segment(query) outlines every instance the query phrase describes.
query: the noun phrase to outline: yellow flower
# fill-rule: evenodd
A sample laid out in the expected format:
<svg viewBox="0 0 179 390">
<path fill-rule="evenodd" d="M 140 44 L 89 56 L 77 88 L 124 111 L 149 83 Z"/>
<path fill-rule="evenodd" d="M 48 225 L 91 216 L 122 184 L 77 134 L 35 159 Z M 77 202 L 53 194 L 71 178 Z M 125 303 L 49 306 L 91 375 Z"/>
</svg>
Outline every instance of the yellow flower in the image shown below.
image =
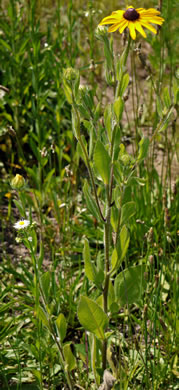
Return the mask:
<svg viewBox="0 0 179 390">
<path fill-rule="evenodd" d="M 132 39 L 135 40 L 136 38 L 136 29 L 146 39 L 146 34 L 143 28 L 144 27 L 151 31 L 155 34 L 157 33 L 156 29 L 149 23 L 153 23 L 161 26 L 164 20 L 160 15 L 160 12 L 153 8 L 146 9 L 142 8 L 138 8 L 136 9 L 132 6 L 128 6 L 125 11 L 121 10 L 114 11 L 111 15 L 106 17 L 101 21 L 100 25 L 111 24 L 113 25 L 108 29 L 109 32 L 113 32 L 119 29 L 120 34 L 128 27 Z"/>
</svg>

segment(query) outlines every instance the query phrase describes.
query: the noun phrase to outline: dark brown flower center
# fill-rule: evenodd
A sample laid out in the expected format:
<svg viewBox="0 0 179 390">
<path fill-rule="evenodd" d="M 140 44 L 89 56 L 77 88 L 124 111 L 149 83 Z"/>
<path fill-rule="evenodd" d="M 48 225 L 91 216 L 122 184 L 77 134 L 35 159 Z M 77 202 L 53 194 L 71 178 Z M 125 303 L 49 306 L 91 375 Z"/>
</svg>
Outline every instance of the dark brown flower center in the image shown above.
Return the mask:
<svg viewBox="0 0 179 390">
<path fill-rule="evenodd" d="M 139 15 L 137 11 L 133 8 L 128 8 L 123 15 L 124 18 L 130 21 L 134 21 L 138 19 L 139 17 Z"/>
</svg>

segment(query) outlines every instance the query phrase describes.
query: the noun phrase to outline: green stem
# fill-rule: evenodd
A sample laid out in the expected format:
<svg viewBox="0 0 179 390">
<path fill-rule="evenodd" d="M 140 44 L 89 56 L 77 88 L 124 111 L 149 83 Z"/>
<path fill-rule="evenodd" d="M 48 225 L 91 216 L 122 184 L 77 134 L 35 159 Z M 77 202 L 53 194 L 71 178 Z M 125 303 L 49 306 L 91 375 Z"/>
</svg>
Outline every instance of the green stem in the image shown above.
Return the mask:
<svg viewBox="0 0 179 390">
<path fill-rule="evenodd" d="M 108 310 L 108 293 L 109 289 L 110 273 L 110 249 L 111 221 L 110 223 L 111 217 L 111 206 L 112 200 L 113 178 L 113 154 L 114 146 L 115 134 L 115 130 L 114 130 L 112 138 L 111 147 L 110 149 L 111 161 L 110 184 L 106 186 L 107 206 L 106 220 L 105 224 L 104 233 L 104 240 L 105 262 L 105 276 L 103 294 L 103 308 L 105 313 L 107 314 Z M 107 340 L 103 340 L 102 359 L 103 365 L 103 369 L 104 371 L 106 367 L 107 357 Z"/>
</svg>

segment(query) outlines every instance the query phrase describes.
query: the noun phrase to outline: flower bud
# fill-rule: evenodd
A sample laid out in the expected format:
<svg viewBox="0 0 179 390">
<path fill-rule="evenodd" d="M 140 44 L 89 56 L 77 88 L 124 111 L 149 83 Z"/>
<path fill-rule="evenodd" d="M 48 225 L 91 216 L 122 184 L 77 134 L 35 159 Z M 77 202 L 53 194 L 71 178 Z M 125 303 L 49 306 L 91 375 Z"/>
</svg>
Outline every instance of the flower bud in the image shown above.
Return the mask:
<svg viewBox="0 0 179 390">
<path fill-rule="evenodd" d="M 96 37 L 97 38 L 101 40 L 102 38 L 107 36 L 108 35 L 107 32 L 108 31 L 106 27 L 104 26 L 98 25 L 95 31 L 95 35 Z"/>
<path fill-rule="evenodd" d="M 65 69 L 64 68 L 63 73 L 64 78 L 68 84 L 69 81 L 71 83 L 75 81 L 75 80 L 79 78 L 79 71 L 71 67 Z"/>
<path fill-rule="evenodd" d="M 25 184 L 25 180 L 24 177 L 18 174 L 16 174 L 16 176 L 11 180 L 11 184 L 12 188 L 18 190 L 23 188 Z"/>
</svg>

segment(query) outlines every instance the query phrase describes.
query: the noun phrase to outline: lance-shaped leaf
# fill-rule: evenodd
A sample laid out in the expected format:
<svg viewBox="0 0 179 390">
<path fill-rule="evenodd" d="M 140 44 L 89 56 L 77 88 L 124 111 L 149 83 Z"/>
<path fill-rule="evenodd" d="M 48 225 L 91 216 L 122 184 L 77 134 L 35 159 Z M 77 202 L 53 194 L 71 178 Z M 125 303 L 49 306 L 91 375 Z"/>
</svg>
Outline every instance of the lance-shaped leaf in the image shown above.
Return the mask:
<svg viewBox="0 0 179 390">
<path fill-rule="evenodd" d="M 104 124 L 105 128 L 107 131 L 108 137 L 111 143 L 112 126 L 112 113 L 111 104 L 109 105 L 107 105 L 104 112 Z"/>
<path fill-rule="evenodd" d="M 63 86 L 65 95 L 67 100 L 69 104 L 72 104 L 72 92 L 70 88 L 65 80 L 63 80 Z"/>
<path fill-rule="evenodd" d="M 95 148 L 94 155 L 94 162 L 98 172 L 100 172 L 99 173 L 105 184 L 109 184 L 111 162 L 111 160 L 107 151 L 101 141 L 98 140 Z"/>
<path fill-rule="evenodd" d="M 119 96 L 115 101 L 113 104 L 113 107 L 117 122 L 119 123 L 121 120 L 123 112 L 124 106 L 124 102 L 121 96 Z"/>
<path fill-rule="evenodd" d="M 168 110 L 170 108 L 171 104 L 171 100 L 169 91 L 168 87 L 165 87 L 163 93 L 163 97 L 164 103 Z"/>
<path fill-rule="evenodd" d="M 96 272 L 95 267 L 91 261 L 90 251 L 89 244 L 88 240 L 86 239 L 85 238 L 84 244 L 83 255 L 85 266 L 85 273 L 88 278 L 90 281 L 94 282 L 96 274 Z"/>
<path fill-rule="evenodd" d="M 64 345 L 63 350 L 64 355 L 66 364 L 67 366 L 66 368 L 70 371 L 75 369 L 76 367 L 76 361 L 75 357 L 72 352 L 71 349 L 70 344 L 72 343 L 68 343 Z"/>
<path fill-rule="evenodd" d="M 140 161 L 147 157 L 148 150 L 149 146 L 149 139 L 146 137 L 144 137 L 140 140 L 139 145 L 139 153 L 137 159 L 139 161 Z"/>
<path fill-rule="evenodd" d="M 113 252 L 111 261 L 112 265 L 112 271 L 116 270 L 120 265 L 125 256 L 129 245 L 130 237 L 128 230 L 125 225 L 123 225 L 118 238 L 116 247 Z"/>
<path fill-rule="evenodd" d="M 133 201 L 129 202 L 128 202 L 123 205 L 121 211 L 121 225 L 123 225 L 123 224 L 128 222 L 133 215 L 134 215 L 136 211 L 135 206 L 135 202 L 131 202 Z"/>
<path fill-rule="evenodd" d="M 88 183 L 86 179 L 85 180 L 83 188 L 83 192 L 85 197 L 87 207 L 91 214 L 98 220 L 102 220 L 102 219 L 99 213 L 98 207 L 95 200 L 94 199 L 90 191 L 90 188 Z"/>
<path fill-rule="evenodd" d="M 123 77 L 122 80 L 120 88 L 120 96 L 123 96 L 125 91 L 128 86 L 130 78 L 129 79 L 129 74 L 126 73 Z"/>
<path fill-rule="evenodd" d="M 58 332 L 61 342 L 63 341 L 66 336 L 67 325 L 66 320 L 63 314 L 61 313 L 60 313 L 55 322 L 56 322 L 56 324 Z"/>
<path fill-rule="evenodd" d="M 132 304 L 140 302 L 142 295 L 147 284 L 147 282 L 145 276 L 146 266 L 144 265 L 139 265 L 131 267 L 123 271 L 116 277 L 114 285 L 116 300 L 122 307 L 126 304 Z"/>
<path fill-rule="evenodd" d="M 43 274 L 40 279 L 41 286 L 47 302 L 48 302 L 49 298 L 50 286 L 50 272 L 48 271 L 44 273 Z"/>
<path fill-rule="evenodd" d="M 104 331 L 106 327 L 108 324 L 108 318 L 106 314 L 100 306 L 94 301 L 84 296 L 82 296 L 79 303 L 78 310 L 78 317 L 80 322 L 85 329 L 91 332 L 96 335 L 98 339 L 104 339 Z"/>
<path fill-rule="evenodd" d="M 128 230 L 125 225 L 124 225 L 121 230 L 118 241 L 117 242 L 117 247 L 116 247 L 118 255 L 118 259 L 119 258 L 121 262 L 122 261 L 126 254 L 128 247 L 130 239 L 130 238 Z"/>
</svg>

